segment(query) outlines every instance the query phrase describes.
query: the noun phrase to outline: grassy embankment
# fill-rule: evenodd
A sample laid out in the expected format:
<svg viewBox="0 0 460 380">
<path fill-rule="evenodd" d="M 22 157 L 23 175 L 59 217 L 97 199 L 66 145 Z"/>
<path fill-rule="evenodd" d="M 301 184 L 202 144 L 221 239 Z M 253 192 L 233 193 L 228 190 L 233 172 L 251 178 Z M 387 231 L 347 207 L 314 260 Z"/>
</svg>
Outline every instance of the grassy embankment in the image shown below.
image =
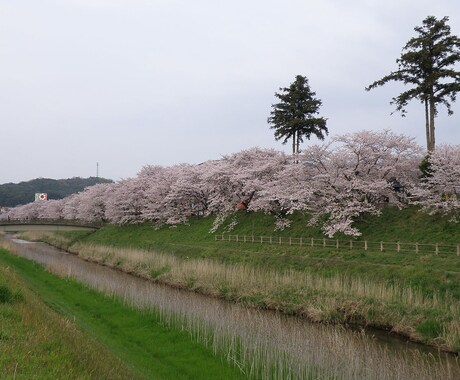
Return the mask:
<svg viewBox="0 0 460 380">
<path fill-rule="evenodd" d="M 102 295 L 74 281 L 57 277 L 44 270 L 41 266 L 9 254 L 0 248 L 0 378 L 5 379 L 105 379 L 181 379 L 240 378 L 240 373 L 213 355 L 212 350 L 192 341 L 186 332 L 164 327 L 155 313 L 134 311 L 116 299 Z"/>
<path fill-rule="evenodd" d="M 385 328 L 417 340 L 449 350 L 460 351 L 460 258 L 454 255 L 444 255 L 346 250 L 254 244 L 250 243 L 216 242 L 208 232 L 213 221 L 209 219 L 199 219 L 186 226 L 156 230 L 149 226 L 107 227 L 93 234 L 86 235 L 64 234 L 54 238 L 54 243 L 90 259 L 153 279 L 157 281 L 258 307 L 282 310 L 287 313 L 297 314 L 316 321 L 360 324 Z M 384 241 L 458 243 L 460 239 L 460 227 L 438 216 L 428 216 L 413 209 L 400 210 L 387 209 L 381 217 L 361 222 L 362 240 Z M 306 227 L 306 218 L 294 215 L 292 227 L 282 232 L 273 233 L 273 218 L 268 215 L 240 213 L 234 234 L 286 236 L 323 237 L 318 228 Z"/>
<path fill-rule="evenodd" d="M 58 313 L 50 308 L 29 289 L 29 285 L 15 271 L 8 262 L 1 260 L 6 256 L 6 251 L 0 249 L 0 379 L 70 379 L 74 378 L 83 379 L 124 379 L 135 377 L 133 372 L 114 355 L 94 340 L 78 330 L 72 320 Z"/>
</svg>

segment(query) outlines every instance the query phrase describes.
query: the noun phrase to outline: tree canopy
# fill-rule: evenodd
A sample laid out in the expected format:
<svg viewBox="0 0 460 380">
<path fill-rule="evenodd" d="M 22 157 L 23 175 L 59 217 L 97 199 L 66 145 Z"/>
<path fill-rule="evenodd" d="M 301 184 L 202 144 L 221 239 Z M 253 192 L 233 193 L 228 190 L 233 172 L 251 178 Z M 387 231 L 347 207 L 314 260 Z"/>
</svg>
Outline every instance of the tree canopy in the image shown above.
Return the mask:
<svg viewBox="0 0 460 380">
<path fill-rule="evenodd" d="M 274 135 L 276 140 L 284 139 L 282 143 L 284 144 L 290 139 L 292 139 L 292 153 L 295 155 L 299 153 L 299 144 L 304 141 L 304 138 L 309 139 L 312 134 L 321 140 L 328 134 L 328 130 L 326 126 L 326 119 L 317 115 L 322 104 L 320 99 L 315 98 L 316 93 L 310 89 L 307 78 L 297 74 L 295 81 L 287 88 L 279 88 L 280 93 L 274 93 L 280 102 L 272 105 L 272 110 L 268 122 L 275 131 Z"/>
<path fill-rule="evenodd" d="M 388 204 L 403 208 L 414 201 L 430 212 L 443 212 L 460 220 L 460 191 L 458 179 L 460 175 L 460 146 L 448 148 L 441 146 L 430 155 L 430 178 L 420 179 L 419 164 L 423 156 L 423 151 L 412 138 L 387 131 L 362 131 L 338 136 L 323 144 L 311 144 L 293 161 L 289 155 L 272 149 L 252 148 L 198 164 L 182 164 L 166 167 L 155 165 L 145 166 L 136 177 L 112 183 L 96 185 L 62 199 L 52 199 L 45 202 L 34 202 L 0 212 L 0 219 L 53 219 L 80 220 L 88 222 L 106 222 L 122 225 L 127 224 L 150 223 L 155 226 L 184 224 L 197 217 L 215 216 L 212 232 L 244 206 L 244 212 L 259 211 L 276 215 L 276 229 L 289 227 L 289 215 L 295 212 L 307 214 L 310 222 L 320 225 L 324 233 L 330 236 L 340 233 L 353 236 L 360 235 L 355 223 L 362 215 L 377 214 Z"/>
<path fill-rule="evenodd" d="M 423 21 L 421 26 L 413 28 L 417 33 L 416 37 L 411 38 L 402 49 L 401 57 L 397 59 L 398 69 L 369 85 L 366 89 L 368 91 L 392 81 L 398 81 L 411 86 L 411 88 L 394 97 L 390 103 L 396 105 L 396 110 L 405 116 L 407 103 L 411 100 L 417 99 L 425 106 L 425 123 L 427 148 L 431 153 L 435 148 L 435 118 L 438 112 L 438 105 L 445 105 L 450 116 L 453 112 L 450 104 L 456 100 L 456 95 L 460 88 L 460 72 L 455 70 L 454 66 L 460 59 L 460 38 L 452 36 L 447 16 L 439 20 L 433 16 L 428 16 Z"/>
</svg>

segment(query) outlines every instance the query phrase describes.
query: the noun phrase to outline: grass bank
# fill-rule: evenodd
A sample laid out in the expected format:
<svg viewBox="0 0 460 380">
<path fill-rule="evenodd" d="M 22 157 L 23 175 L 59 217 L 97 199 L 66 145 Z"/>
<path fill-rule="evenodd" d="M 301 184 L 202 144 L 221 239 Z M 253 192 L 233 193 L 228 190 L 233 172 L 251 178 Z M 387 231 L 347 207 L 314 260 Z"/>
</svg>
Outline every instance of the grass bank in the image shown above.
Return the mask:
<svg viewBox="0 0 460 380">
<path fill-rule="evenodd" d="M 116 299 L 105 296 L 74 281 L 60 278 L 45 271 L 42 267 L 24 259 L 9 254 L 4 250 L 0 250 L 0 270 L 2 281 L 8 280 L 8 287 L 21 290 L 23 301 L 0 304 L 0 313 L 2 324 L 1 336 L 0 378 L 81 379 L 234 379 L 242 378 L 241 373 L 213 354 L 212 350 L 192 341 L 186 332 L 165 327 L 154 313 L 135 311 Z M 15 294 L 13 289 L 8 294 Z"/>
<path fill-rule="evenodd" d="M 6 251 L 0 249 L 0 378 L 5 379 L 126 379 L 138 377 L 134 371 L 124 364 L 121 360 L 95 340 L 80 331 L 72 319 L 58 313 L 48 306 L 30 290 L 29 285 L 11 266 L 12 262 L 8 259 Z"/>
<path fill-rule="evenodd" d="M 87 235 L 63 234 L 50 238 L 54 244 L 78 253 L 90 259 L 147 277 L 153 280 L 258 307 L 282 310 L 287 313 L 301 315 L 313 320 L 368 325 L 388 329 L 416 340 L 450 350 L 460 352 L 460 259 L 454 255 L 443 255 L 340 250 L 302 247 L 274 246 L 246 243 L 216 242 L 209 232 L 213 219 L 197 219 L 186 225 L 156 230 L 149 226 L 106 227 L 96 233 Z M 428 216 L 412 208 L 404 210 L 386 209 L 381 217 L 364 218 L 359 225 L 363 235 L 361 239 L 374 240 L 458 243 L 460 239 L 460 227 L 438 216 Z M 257 235 L 322 237 L 319 229 L 306 226 L 308 220 L 302 215 L 293 215 L 291 228 L 277 233 L 273 233 L 273 216 L 261 214 L 238 213 L 238 223 L 232 233 Z M 217 233 L 226 231 L 225 224 Z"/>
</svg>

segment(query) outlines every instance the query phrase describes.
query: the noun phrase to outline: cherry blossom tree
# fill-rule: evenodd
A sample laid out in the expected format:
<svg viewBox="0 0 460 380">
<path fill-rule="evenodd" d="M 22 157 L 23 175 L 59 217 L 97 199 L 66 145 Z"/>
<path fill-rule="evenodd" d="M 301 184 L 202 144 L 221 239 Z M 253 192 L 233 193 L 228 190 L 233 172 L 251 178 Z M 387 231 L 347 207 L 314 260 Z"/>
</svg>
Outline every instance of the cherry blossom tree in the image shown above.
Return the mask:
<svg viewBox="0 0 460 380">
<path fill-rule="evenodd" d="M 360 233 L 353 224 L 363 213 L 378 214 L 387 203 L 403 208 L 407 202 L 405 194 L 418 192 L 418 198 L 424 208 L 439 209 L 447 206 L 454 210 L 459 200 L 441 198 L 443 194 L 451 194 L 457 191 L 460 162 L 458 148 L 449 151 L 442 155 L 443 150 L 431 156 L 432 174 L 418 191 L 418 165 L 421 159 L 421 149 L 411 138 L 386 131 L 380 132 L 364 131 L 335 137 L 326 144 L 310 146 L 293 164 L 292 157 L 271 149 L 253 148 L 225 156 L 219 160 L 208 161 L 199 165 L 145 166 L 135 178 L 126 179 L 114 184 L 101 184 L 86 188 L 83 192 L 72 195 L 58 202 L 33 203 L 12 209 L 8 214 L 17 218 L 52 218 L 78 219 L 89 221 L 106 221 L 117 224 L 134 224 L 148 222 L 156 225 L 185 223 L 193 216 L 216 216 L 212 231 L 216 230 L 221 223 L 238 210 L 266 212 L 276 215 L 276 228 L 281 229 L 289 226 L 288 215 L 294 212 L 307 212 L 311 217 L 311 223 L 320 223 L 325 234 L 332 236 L 338 232 L 357 237 Z"/>
<path fill-rule="evenodd" d="M 175 224 L 186 223 L 192 216 L 202 216 L 207 214 L 210 198 L 211 188 L 203 178 L 203 174 L 209 172 L 212 162 L 207 161 L 199 165 L 177 165 L 172 176 L 174 179 L 170 184 L 169 190 L 163 200 L 162 204 L 164 208 L 164 217 L 167 224 Z"/>
<path fill-rule="evenodd" d="M 106 205 L 113 191 L 114 187 L 113 183 L 101 183 L 85 188 L 84 190 L 80 195 L 80 203 L 76 213 L 76 217 L 77 219 L 89 222 L 106 222 Z"/>
<path fill-rule="evenodd" d="M 26 220 L 34 220 L 38 219 L 40 211 L 40 209 L 45 202 L 32 202 L 27 204 L 16 207 L 12 209 L 10 215 L 11 215 L 11 219 Z"/>
<path fill-rule="evenodd" d="M 63 213 L 64 201 L 62 200 L 49 200 L 45 202 L 39 202 L 40 204 L 40 208 L 38 218 L 41 219 L 46 219 L 57 220 L 62 218 L 63 217 Z"/>
<path fill-rule="evenodd" d="M 63 199 L 63 203 L 62 214 L 63 218 L 67 220 L 73 220 L 77 218 L 78 210 L 80 206 L 81 198 L 80 193 L 75 193 Z"/>
<path fill-rule="evenodd" d="M 215 161 L 209 166 L 209 170 L 203 175 L 203 179 L 211 188 L 211 192 L 209 198 L 208 214 L 212 213 L 216 215 L 216 219 L 212 229 L 214 232 L 224 220 L 238 209 L 246 209 L 251 210 L 251 203 L 258 197 L 258 193 L 263 190 L 267 183 L 273 180 L 278 172 L 282 170 L 288 159 L 283 153 L 270 149 L 251 148 L 232 155 L 224 156 L 221 160 Z"/>
<path fill-rule="evenodd" d="M 172 183 L 176 181 L 177 176 L 180 171 L 177 166 L 167 167 L 152 165 L 143 168 L 138 176 L 145 184 L 145 190 L 144 194 L 145 198 L 145 206 L 142 213 L 144 219 L 152 223 L 157 226 L 160 226 L 166 222 L 171 215 L 172 211 L 168 209 L 165 203 L 171 188 Z"/>
<path fill-rule="evenodd" d="M 126 224 L 138 224 L 145 221 L 144 213 L 147 203 L 147 201 L 145 193 L 148 187 L 148 184 L 145 176 L 137 176 L 139 177 L 122 180 L 113 186 L 112 191 L 107 198 L 105 216 L 111 223 L 123 225 Z"/>
<path fill-rule="evenodd" d="M 286 216 L 295 212 L 305 212 L 312 199 L 313 191 L 310 182 L 310 177 L 308 172 L 303 165 L 293 161 L 291 162 L 286 162 L 280 170 L 276 172 L 272 179 L 266 183 L 258 193 L 256 198 L 252 202 L 249 210 L 265 212 L 275 215 L 275 230 L 282 230 L 290 226 L 290 223 Z"/>
<path fill-rule="evenodd" d="M 421 206 L 426 211 L 431 214 L 440 213 L 451 216 L 453 221 L 458 221 L 460 214 L 460 146 L 441 145 L 435 151 L 430 153 L 428 157 L 428 175 L 423 178 L 418 189 L 415 193 L 415 198 L 414 203 Z"/>
<path fill-rule="evenodd" d="M 359 231 L 351 225 L 362 213 L 379 214 L 383 204 L 388 201 L 399 207 L 404 206 L 403 197 L 398 197 L 397 190 L 413 188 L 417 181 L 418 167 L 421 157 L 421 148 L 415 143 L 413 139 L 403 135 L 397 135 L 388 131 L 380 132 L 365 131 L 334 137 L 331 143 L 320 146 L 313 146 L 305 151 L 302 158 L 303 168 L 311 179 L 310 183 L 312 195 L 307 207 L 312 213 L 311 223 L 323 222 L 323 230 L 326 235 L 331 236 L 338 232 L 353 236 L 360 236 Z M 395 182 L 399 183 L 398 189 L 394 187 Z"/>
</svg>

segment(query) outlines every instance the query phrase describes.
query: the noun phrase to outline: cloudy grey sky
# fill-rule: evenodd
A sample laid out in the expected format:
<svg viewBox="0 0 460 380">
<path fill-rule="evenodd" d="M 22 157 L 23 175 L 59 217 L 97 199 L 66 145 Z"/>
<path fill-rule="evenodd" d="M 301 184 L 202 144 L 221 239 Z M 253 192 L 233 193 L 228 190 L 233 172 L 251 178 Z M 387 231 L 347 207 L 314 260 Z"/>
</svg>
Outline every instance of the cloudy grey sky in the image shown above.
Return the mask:
<svg viewBox="0 0 460 380">
<path fill-rule="evenodd" d="M 205 0 L 0 0 L 0 183 L 23 181 L 38 177 L 61 178 L 95 176 L 98 161 L 100 176 L 116 180 L 134 176 L 146 164 L 170 165 L 181 162 L 197 163 L 254 146 L 275 148 L 289 152 L 289 147 L 275 141 L 266 121 L 277 89 L 291 84 L 297 74 L 307 76 L 312 88 L 323 102 L 321 115 L 327 117 L 331 135 L 367 129 L 388 129 L 413 136 L 424 147 L 424 114 L 421 104 L 411 103 L 408 116 L 391 115 L 390 99 L 401 91 L 402 87 L 394 83 L 367 93 L 364 87 L 394 69 L 402 47 L 427 15 L 449 16 L 452 32 L 460 36 L 460 2 L 456 0 L 347 0 L 235 0 L 229 1 Z M 437 120 L 437 142 L 460 144 L 460 107 L 455 103 L 453 116 L 447 117 L 443 108 Z"/>
</svg>

